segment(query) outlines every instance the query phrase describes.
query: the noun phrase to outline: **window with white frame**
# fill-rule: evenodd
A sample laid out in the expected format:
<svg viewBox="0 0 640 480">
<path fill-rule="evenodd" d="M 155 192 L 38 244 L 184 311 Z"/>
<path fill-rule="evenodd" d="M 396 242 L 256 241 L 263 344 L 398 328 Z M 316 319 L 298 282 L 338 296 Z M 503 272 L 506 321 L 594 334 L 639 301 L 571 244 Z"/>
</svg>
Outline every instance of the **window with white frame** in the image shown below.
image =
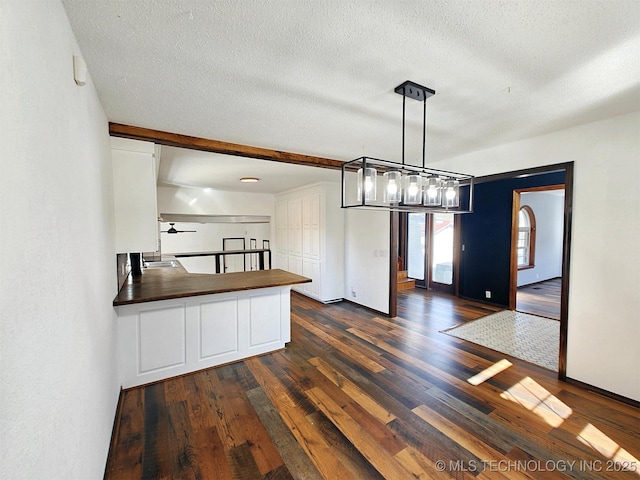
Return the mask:
<svg viewBox="0 0 640 480">
<path fill-rule="evenodd" d="M 517 261 L 518 269 L 534 268 L 535 240 L 535 216 L 533 210 L 528 206 L 524 206 L 519 210 L 518 225 L 519 229 L 518 233 L 517 252 Z"/>
</svg>

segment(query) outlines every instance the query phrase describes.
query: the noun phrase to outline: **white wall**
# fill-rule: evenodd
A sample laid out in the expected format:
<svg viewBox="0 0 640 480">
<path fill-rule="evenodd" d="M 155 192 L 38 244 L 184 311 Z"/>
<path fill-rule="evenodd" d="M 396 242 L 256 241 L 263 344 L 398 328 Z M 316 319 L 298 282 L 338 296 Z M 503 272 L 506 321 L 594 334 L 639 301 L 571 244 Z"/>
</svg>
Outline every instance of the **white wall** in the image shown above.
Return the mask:
<svg viewBox="0 0 640 480">
<path fill-rule="evenodd" d="M 379 211 L 352 209 L 347 209 L 345 217 L 345 285 L 344 298 L 359 304 L 389 314 L 389 261 L 390 215 L 388 211 Z"/>
<path fill-rule="evenodd" d="M 563 190 L 554 190 L 546 192 L 522 192 L 521 197 L 521 207 L 528 206 L 533 210 L 536 224 L 535 249 L 535 267 L 518 271 L 517 280 L 517 285 L 521 286 L 556 278 L 562 276 L 562 256 L 564 212 L 564 195 L 557 194 Z"/>
<path fill-rule="evenodd" d="M 197 234 L 189 233 L 171 235 L 160 234 L 162 254 L 169 253 L 222 250 L 222 237 L 244 237 L 247 249 L 250 245 L 250 238 L 257 238 L 258 248 L 262 248 L 262 240 L 267 239 L 271 241 L 271 249 L 274 250 L 275 228 L 275 195 L 268 194 L 224 191 L 209 189 L 179 187 L 158 187 L 158 213 L 222 215 L 265 215 L 271 218 L 270 224 L 212 224 L 176 223 L 177 230 L 196 230 Z M 185 268 L 192 273 L 215 273 L 215 265 L 213 257 L 196 257 L 181 260 Z M 168 223 L 162 223 L 162 230 L 167 230 Z M 247 269 L 249 269 L 249 261 L 247 257 Z M 233 263 L 234 258 L 228 260 Z"/>
<path fill-rule="evenodd" d="M 457 157 L 434 165 L 439 168 L 479 175 L 483 175 L 571 161 L 575 162 L 568 332 L 567 376 L 629 398 L 640 400 L 640 323 L 637 318 L 640 307 L 640 250 L 636 247 L 640 236 L 640 188 L 640 111 Z"/>
<path fill-rule="evenodd" d="M 162 248 L 163 254 L 191 252 L 219 251 L 223 249 L 223 238 L 245 238 L 245 249 L 250 249 L 250 239 L 256 239 L 256 248 L 262 248 L 263 240 L 270 240 L 271 232 L 270 223 L 205 223 L 177 222 L 175 226 L 176 230 L 195 231 L 195 233 L 188 232 L 176 234 L 161 234 Z M 164 231 L 171 227 L 168 222 L 162 222 L 159 227 Z"/>
<path fill-rule="evenodd" d="M 5 229 L 0 238 L 0 477 L 15 479 L 95 479 L 103 476 L 119 391 L 115 360 L 115 314 L 111 304 L 117 289 L 115 262 L 111 164 L 107 121 L 90 79 L 84 87 L 75 86 L 72 73 L 72 55 L 80 53 L 60 1 L 4 1 L 0 2 L 0 223 Z"/>
<path fill-rule="evenodd" d="M 196 188 L 180 187 L 158 187 L 158 213 L 166 213 L 228 215 L 269 215 L 273 217 L 275 213 L 275 196 L 270 194 L 238 192 Z"/>
<path fill-rule="evenodd" d="M 251 248 L 251 239 L 256 239 L 256 248 L 263 248 L 263 240 L 270 240 L 271 234 L 271 227 L 269 223 L 203 223 L 177 222 L 175 228 L 186 232 L 175 234 L 161 233 L 161 247 L 163 258 L 177 253 L 223 251 L 223 238 L 243 238 L 245 243 L 245 249 Z M 224 268 L 223 272 L 258 270 L 258 253 L 249 255 L 241 255 L 231 255 L 222 258 Z M 200 256 L 198 257 L 183 257 L 179 259 L 183 267 L 190 273 L 197 273 L 216 274 L 216 260 L 214 256 Z M 160 224 L 161 231 L 166 231 L 171 226 L 166 221 Z M 269 260 L 265 259 L 266 268 Z"/>
</svg>

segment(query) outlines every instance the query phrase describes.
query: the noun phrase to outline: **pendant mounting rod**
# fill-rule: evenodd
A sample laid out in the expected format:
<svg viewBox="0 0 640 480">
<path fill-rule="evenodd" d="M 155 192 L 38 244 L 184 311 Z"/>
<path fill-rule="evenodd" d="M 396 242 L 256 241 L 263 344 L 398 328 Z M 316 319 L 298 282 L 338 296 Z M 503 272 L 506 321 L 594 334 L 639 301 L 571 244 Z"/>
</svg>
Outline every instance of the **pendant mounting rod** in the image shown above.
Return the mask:
<svg viewBox="0 0 640 480">
<path fill-rule="evenodd" d="M 423 101 L 432 96 L 436 94 L 435 90 L 429 88 L 416 83 L 411 81 L 406 81 L 394 88 L 394 92 L 402 95 L 416 100 Z"/>
<path fill-rule="evenodd" d="M 422 167 L 425 168 L 426 140 L 426 99 L 436 94 L 435 90 L 434 90 L 411 81 L 405 81 L 394 89 L 395 93 L 403 95 L 402 137 L 402 165 L 405 165 L 405 106 L 407 97 L 423 102 L 423 134 L 422 157 Z"/>
</svg>

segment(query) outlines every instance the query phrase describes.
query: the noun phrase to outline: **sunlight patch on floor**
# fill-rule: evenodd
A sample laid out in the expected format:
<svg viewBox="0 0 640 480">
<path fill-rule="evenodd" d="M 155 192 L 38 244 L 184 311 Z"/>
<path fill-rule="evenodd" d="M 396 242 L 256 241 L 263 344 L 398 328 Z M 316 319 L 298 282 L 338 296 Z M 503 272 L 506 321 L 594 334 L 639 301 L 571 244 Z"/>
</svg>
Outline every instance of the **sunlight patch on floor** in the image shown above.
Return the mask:
<svg viewBox="0 0 640 480">
<path fill-rule="evenodd" d="M 474 376 L 469 378 L 467 381 L 469 384 L 476 386 L 482 383 L 500 373 L 510 367 L 512 363 L 505 359 L 503 359 L 495 363 L 481 372 Z"/>
<path fill-rule="evenodd" d="M 633 472 L 640 476 L 640 461 L 627 451 L 619 446 L 616 442 L 596 427 L 589 423 L 583 429 L 576 438 L 583 443 L 613 462 L 622 469 Z"/>
<path fill-rule="evenodd" d="M 519 382 L 511 387 L 499 396 L 519 404 L 531 411 L 543 419 L 550 425 L 555 428 L 559 427 L 573 412 L 571 408 L 552 394 L 530 377 L 526 377 Z"/>
</svg>

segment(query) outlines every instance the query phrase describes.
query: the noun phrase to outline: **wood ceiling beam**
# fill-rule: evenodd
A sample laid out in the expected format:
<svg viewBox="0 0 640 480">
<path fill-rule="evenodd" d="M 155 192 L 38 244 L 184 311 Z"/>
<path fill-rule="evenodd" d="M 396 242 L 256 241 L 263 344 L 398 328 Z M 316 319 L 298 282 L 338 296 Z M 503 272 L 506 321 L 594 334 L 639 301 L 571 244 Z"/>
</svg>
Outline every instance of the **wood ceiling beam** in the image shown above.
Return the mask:
<svg viewBox="0 0 640 480">
<path fill-rule="evenodd" d="M 209 139 L 184 135 L 110 122 L 108 131 L 111 136 L 148 141 L 152 141 L 157 144 L 218 153 L 287 163 L 299 165 L 335 169 L 341 169 L 342 161 L 282 151 L 273 150 Z"/>
</svg>

